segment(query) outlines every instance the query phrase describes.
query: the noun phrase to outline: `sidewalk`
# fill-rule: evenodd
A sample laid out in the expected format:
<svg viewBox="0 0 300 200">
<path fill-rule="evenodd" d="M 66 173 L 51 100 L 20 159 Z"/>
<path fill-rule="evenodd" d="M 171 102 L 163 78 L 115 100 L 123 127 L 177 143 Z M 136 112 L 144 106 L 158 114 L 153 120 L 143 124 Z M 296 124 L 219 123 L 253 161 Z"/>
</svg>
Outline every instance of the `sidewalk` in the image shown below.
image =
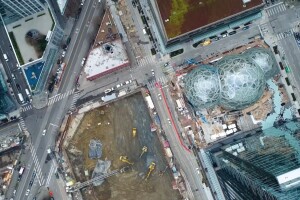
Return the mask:
<svg viewBox="0 0 300 200">
<path fill-rule="evenodd" d="M 294 101 L 292 95 L 296 93 L 293 88 L 293 85 L 286 82 L 286 78 L 291 81 L 292 80 L 290 77 L 290 76 L 294 76 L 286 73 L 285 69 L 280 69 L 280 72 L 281 76 L 280 80 L 284 85 L 285 89 L 287 92 L 289 99 L 291 103 L 294 108 L 294 113 L 297 118 L 300 117 L 298 110 L 300 109 L 300 106 L 298 100 Z M 271 50 L 274 54 L 278 65 L 279 65 L 279 62 L 285 63 L 283 58 L 284 56 L 284 52 L 279 52 L 283 55 L 280 56 L 280 54 L 275 54 L 273 47 L 277 45 L 279 47 L 280 47 L 279 44 L 278 44 L 275 36 L 269 32 L 265 35 L 262 34 L 262 31 L 261 34 L 264 38 L 265 43 L 268 44 Z M 265 23 L 269 24 L 266 13 L 263 13 L 262 22 L 261 24 L 265 24 Z"/>
</svg>

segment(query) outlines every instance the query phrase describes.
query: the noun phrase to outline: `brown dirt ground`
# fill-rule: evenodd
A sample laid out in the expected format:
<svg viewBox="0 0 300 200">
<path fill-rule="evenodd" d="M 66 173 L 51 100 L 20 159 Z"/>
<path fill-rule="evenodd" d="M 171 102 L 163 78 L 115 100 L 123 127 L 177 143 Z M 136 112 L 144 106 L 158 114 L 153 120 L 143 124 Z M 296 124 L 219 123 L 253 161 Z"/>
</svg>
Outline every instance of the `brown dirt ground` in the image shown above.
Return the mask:
<svg viewBox="0 0 300 200">
<path fill-rule="evenodd" d="M 83 181 L 88 179 L 84 175 L 84 169 L 88 169 L 91 175 L 97 160 L 88 159 L 88 146 L 90 139 L 94 138 L 98 139 L 102 142 L 103 148 L 102 160 L 107 159 L 112 161 L 111 170 L 120 168 L 126 165 L 118 160 L 121 155 L 127 155 L 134 164 L 131 171 L 126 173 L 110 177 L 100 186 L 92 188 L 87 188 L 83 193 L 84 199 L 92 200 L 97 199 L 102 200 L 133 200 L 137 199 L 150 200 L 156 199 L 171 200 L 180 199 L 179 193 L 172 189 L 172 176 L 169 168 L 161 177 L 158 172 L 165 170 L 167 164 L 162 153 L 162 148 L 155 133 L 151 133 L 150 128 L 151 120 L 145 103 L 141 94 L 139 93 L 118 101 L 107 106 L 99 108 L 87 113 L 83 119 L 73 139 L 70 144 L 69 149 L 74 145 L 79 150 L 83 152 L 74 154 L 68 153 L 74 170 L 77 181 Z M 150 177 L 147 182 L 144 179 L 148 167 L 152 160 L 156 162 L 156 168 Z M 141 149 L 145 144 L 148 148 L 148 152 L 140 158 Z M 137 127 L 137 138 L 132 138 L 132 128 Z"/>
<path fill-rule="evenodd" d="M 263 3 L 262 0 L 253 0 L 248 3 L 246 7 L 243 7 L 242 0 L 199 0 L 156 0 L 159 8 L 160 14 L 166 30 L 168 37 L 172 38 L 185 33 L 204 26 L 217 21 L 254 7 Z M 166 19 L 169 19 L 170 15 L 174 12 L 172 9 L 174 4 L 180 4 L 181 2 L 185 2 L 185 4 L 188 4 L 188 12 L 184 15 L 184 19 L 180 27 L 180 32 L 178 32 L 178 28 L 177 24 L 173 24 L 169 22 L 165 22 Z"/>
</svg>

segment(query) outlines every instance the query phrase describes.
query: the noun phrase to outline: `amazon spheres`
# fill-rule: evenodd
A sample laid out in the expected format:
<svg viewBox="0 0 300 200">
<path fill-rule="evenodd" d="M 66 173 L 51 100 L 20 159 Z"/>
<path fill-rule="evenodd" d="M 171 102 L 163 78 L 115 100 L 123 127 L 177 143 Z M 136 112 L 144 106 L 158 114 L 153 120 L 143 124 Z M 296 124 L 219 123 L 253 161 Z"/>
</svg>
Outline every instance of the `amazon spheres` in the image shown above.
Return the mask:
<svg viewBox="0 0 300 200">
<path fill-rule="evenodd" d="M 262 96 L 266 86 L 266 81 L 274 76 L 278 73 L 278 67 L 275 59 L 271 52 L 264 48 L 253 48 L 241 54 L 226 56 L 213 65 L 200 65 L 187 74 L 184 78 L 184 91 L 187 98 L 190 103 L 196 109 L 212 108 L 217 105 L 218 105 L 228 110 L 241 110 L 250 106 L 256 102 Z"/>
</svg>

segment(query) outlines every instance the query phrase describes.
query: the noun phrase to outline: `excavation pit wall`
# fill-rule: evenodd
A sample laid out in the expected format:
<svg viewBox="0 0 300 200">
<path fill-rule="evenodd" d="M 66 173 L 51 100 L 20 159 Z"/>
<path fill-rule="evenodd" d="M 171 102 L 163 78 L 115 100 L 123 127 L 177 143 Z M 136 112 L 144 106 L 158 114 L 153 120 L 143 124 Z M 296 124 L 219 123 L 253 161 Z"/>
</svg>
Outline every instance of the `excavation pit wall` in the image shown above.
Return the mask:
<svg viewBox="0 0 300 200">
<path fill-rule="evenodd" d="M 65 155 L 67 155 L 70 168 L 69 172 L 73 175 L 77 182 L 83 182 L 90 179 L 97 161 L 88 157 L 89 143 L 91 139 L 96 139 L 101 141 L 102 145 L 102 153 L 101 160 L 111 160 L 111 165 L 110 170 L 120 169 L 128 164 L 122 162 L 118 159 L 122 155 L 128 156 L 130 162 L 134 163 L 129 172 L 110 177 L 100 186 L 87 188 L 82 191 L 83 199 L 95 200 L 122 199 L 142 199 L 146 200 L 159 199 L 169 200 L 181 199 L 178 191 L 173 189 L 174 180 L 170 169 L 164 155 L 163 149 L 155 132 L 151 132 L 150 128 L 152 121 L 148 108 L 140 91 L 108 104 L 96 103 L 88 105 L 78 111 L 80 114 L 74 115 L 64 142 Z M 145 179 L 148 171 L 148 167 L 153 160 L 156 164 L 155 170 L 152 172 L 147 181 Z M 143 146 L 148 146 L 148 152 L 140 157 Z M 133 137 L 132 132 L 132 128 L 137 128 L 137 135 Z"/>
</svg>

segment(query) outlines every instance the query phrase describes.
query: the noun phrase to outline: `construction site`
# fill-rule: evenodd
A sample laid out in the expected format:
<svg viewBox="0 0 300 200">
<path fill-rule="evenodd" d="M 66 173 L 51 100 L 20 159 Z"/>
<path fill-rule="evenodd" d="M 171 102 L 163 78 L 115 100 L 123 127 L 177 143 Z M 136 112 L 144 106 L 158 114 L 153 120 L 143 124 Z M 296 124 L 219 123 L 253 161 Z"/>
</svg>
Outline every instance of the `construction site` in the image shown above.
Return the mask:
<svg viewBox="0 0 300 200">
<path fill-rule="evenodd" d="M 90 200 L 95 199 L 103 200 L 112 199 L 143 199 L 147 200 L 158 199 L 182 199 L 180 194 L 177 190 L 176 182 L 172 175 L 175 171 L 170 169 L 160 140 L 153 128 L 152 118 L 142 93 L 139 92 L 134 94 L 84 113 L 78 112 L 77 116 L 72 115 L 72 123 L 70 123 L 69 130 L 64 141 L 65 156 L 65 160 L 69 168 L 66 172 L 72 179 L 67 180 L 67 192 L 76 192 L 81 191 L 82 198 Z"/>
</svg>

